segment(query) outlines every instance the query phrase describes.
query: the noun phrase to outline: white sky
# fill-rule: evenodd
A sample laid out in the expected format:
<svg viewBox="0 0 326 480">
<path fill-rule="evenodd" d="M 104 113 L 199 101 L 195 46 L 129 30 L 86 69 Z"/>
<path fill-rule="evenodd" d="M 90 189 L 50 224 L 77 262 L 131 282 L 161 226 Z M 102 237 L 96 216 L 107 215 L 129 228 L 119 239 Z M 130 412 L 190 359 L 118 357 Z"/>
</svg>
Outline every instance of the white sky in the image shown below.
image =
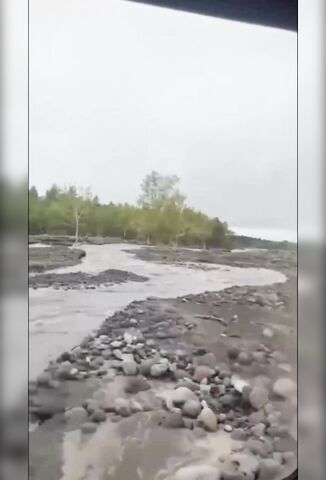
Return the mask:
<svg viewBox="0 0 326 480">
<path fill-rule="evenodd" d="M 187 196 L 190 205 L 227 221 L 239 231 L 254 229 L 258 232 L 275 231 L 283 238 L 292 239 L 296 229 L 296 40 L 296 33 L 212 18 L 116 0 L 30 0 L 30 184 L 35 184 L 42 193 L 53 183 L 89 186 L 102 201 L 135 202 L 139 194 L 139 186 L 142 179 L 151 169 L 180 176 L 182 190 Z"/>
</svg>

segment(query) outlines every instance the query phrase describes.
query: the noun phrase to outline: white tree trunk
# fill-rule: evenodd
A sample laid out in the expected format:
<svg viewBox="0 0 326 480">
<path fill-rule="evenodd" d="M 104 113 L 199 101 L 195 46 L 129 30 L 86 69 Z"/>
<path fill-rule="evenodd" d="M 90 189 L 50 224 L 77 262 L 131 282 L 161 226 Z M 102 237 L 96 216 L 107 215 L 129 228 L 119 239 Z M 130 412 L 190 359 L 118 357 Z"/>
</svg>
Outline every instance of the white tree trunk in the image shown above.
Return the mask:
<svg viewBox="0 0 326 480">
<path fill-rule="evenodd" d="M 77 213 L 75 216 L 75 245 L 78 245 L 79 235 L 79 217 Z"/>
</svg>

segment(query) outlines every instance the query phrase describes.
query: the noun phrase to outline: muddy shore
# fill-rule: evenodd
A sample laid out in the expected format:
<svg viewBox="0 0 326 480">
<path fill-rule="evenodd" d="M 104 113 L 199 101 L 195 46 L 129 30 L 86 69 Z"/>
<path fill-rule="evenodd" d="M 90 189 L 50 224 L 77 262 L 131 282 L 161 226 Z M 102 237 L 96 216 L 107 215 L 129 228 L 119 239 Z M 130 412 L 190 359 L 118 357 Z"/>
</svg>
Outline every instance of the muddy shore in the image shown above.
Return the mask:
<svg viewBox="0 0 326 480">
<path fill-rule="evenodd" d="M 171 299 L 150 298 L 141 302 L 135 302 L 106 320 L 95 335 L 87 338 L 73 351 L 64 353 L 30 385 L 30 420 L 41 423 L 30 436 L 30 479 L 122 479 L 131 478 L 147 480 L 166 479 L 219 479 L 219 471 L 224 479 L 282 478 L 296 466 L 296 255 L 291 252 L 206 252 L 145 248 L 134 252 L 142 259 L 178 264 L 193 263 L 189 268 L 209 268 L 209 263 L 270 268 L 284 272 L 288 278 L 287 282 L 264 287 L 233 287 L 217 292 L 208 292 Z M 192 463 L 192 474 L 185 469 Z"/>
<path fill-rule="evenodd" d="M 47 270 L 52 270 L 57 268 L 74 266 L 80 263 L 87 253 L 83 250 L 78 248 L 68 248 L 67 246 L 58 245 L 54 246 L 43 246 L 45 247 L 33 246 L 29 246 L 29 272 L 43 272 Z"/>
</svg>

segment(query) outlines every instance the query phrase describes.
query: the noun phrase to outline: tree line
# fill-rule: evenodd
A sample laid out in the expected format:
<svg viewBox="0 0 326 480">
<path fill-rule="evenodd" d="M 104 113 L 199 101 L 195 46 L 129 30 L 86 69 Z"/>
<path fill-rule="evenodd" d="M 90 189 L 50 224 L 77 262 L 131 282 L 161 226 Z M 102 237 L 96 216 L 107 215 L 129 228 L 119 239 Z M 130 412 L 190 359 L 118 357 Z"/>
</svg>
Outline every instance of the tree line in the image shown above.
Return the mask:
<svg viewBox="0 0 326 480">
<path fill-rule="evenodd" d="M 200 211 L 194 209 L 187 205 L 186 198 L 179 189 L 180 180 L 176 175 L 166 176 L 154 171 L 145 177 L 141 185 L 141 193 L 138 200 L 137 205 L 108 203 L 104 204 L 100 202 L 97 196 L 93 196 L 89 189 L 82 189 L 72 186 L 61 188 L 54 184 L 42 197 L 33 185 L 29 190 L 29 233 L 34 235 L 43 234 L 74 235 L 76 244 L 80 236 L 94 236 L 120 238 L 129 241 L 137 240 L 149 244 L 167 244 L 177 246 L 199 246 L 203 248 L 207 246 L 229 248 L 232 234 L 226 222 L 222 222 L 217 218 L 212 218 Z"/>
</svg>

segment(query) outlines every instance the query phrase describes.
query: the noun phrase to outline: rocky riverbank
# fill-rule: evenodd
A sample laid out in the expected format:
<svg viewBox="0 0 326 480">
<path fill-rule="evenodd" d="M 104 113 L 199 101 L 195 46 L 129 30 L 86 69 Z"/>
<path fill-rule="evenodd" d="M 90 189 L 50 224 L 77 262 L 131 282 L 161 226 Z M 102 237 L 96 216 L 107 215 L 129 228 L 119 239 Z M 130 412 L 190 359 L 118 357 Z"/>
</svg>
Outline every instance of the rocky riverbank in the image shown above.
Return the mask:
<svg viewBox="0 0 326 480">
<path fill-rule="evenodd" d="M 84 250 L 77 248 L 68 248 L 67 246 L 58 245 L 54 246 L 48 246 L 44 247 L 32 246 L 29 247 L 29 272 L 43 272 L 47 270 L 52 270 L 57 268 L 73 266 L 81 262 L 82 258 L 87 254 Z"/>
<path fill-rule="evenodd" d="M 30 452 L 31 478 L 77 480 L 95 478 L 122 480 L 129 478 L 148 480 L 167 480 L 270 479 L 283 478 L 296 467 L 296 299 L 295 262 L 282 259 L 282 271 L 288 274 L 288 282 L 267 287 L 234 287 L 218 292 L 209 292 L 166 300 L 150 298 L 142 302 L 134 302 L 105 321 L 96 334 L 88 337 L 72 351 L 65 352 L 30 385 L 30 420 L 41 425 L 30 435 Z M 238 262 L 273 265 L 272 257 L 256 260 L 246 254 Z M 179 254 L 184 262 L 185 253 Z"/>
<path fill-rule="evenodd" d="M 216 264 L 247 268 L 253 267 L 264 268 L 268 268 L 280 271 L 290 276 L 296 277 L 297 263 L 297 254 L 296 250 L 261 250 L 257 249 L 239 250 L 211 249 L 206 250 L 174 248 L 168 247 L 143 247 L 136 250 L 130 249 L 126 249 L 127 252 L 132 253 L 141 260 L 166 264 L 171 264 L 183 266 L 188 266 L 189 262 L 196 266 L 204 267 Z"/>
</svg>

